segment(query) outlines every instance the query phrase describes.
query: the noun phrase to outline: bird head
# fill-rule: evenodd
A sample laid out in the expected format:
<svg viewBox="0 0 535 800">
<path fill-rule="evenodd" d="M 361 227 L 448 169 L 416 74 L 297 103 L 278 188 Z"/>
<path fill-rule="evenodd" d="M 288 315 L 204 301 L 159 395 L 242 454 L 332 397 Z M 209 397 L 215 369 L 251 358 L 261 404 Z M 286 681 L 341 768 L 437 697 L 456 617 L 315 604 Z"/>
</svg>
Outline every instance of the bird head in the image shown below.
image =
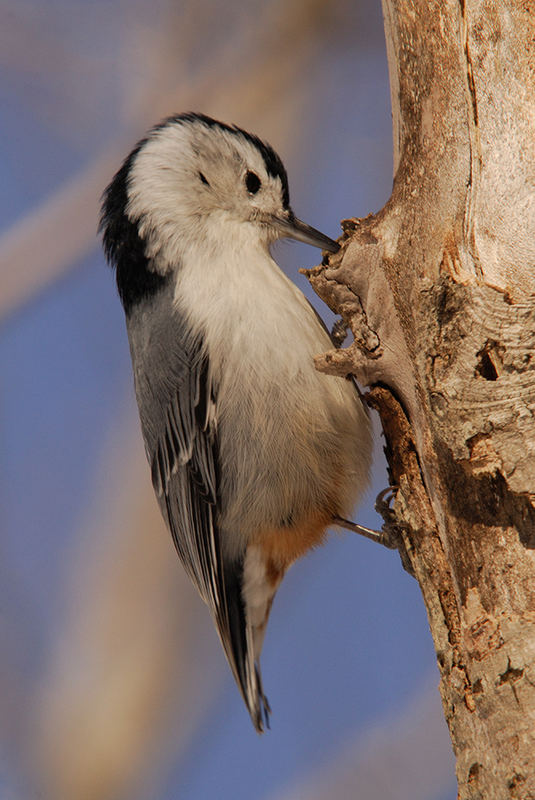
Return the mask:
<svg viewBox="0 0 535 800">
<path fill-rule="evenodd" d="M 135 156 L 130 160 L 127 181 L 127 213 L 129 220 L 137 225 L 138 233 L 145 243 L 146 255 L 153 260 L 155 270 L 164 272 L 174 262 L 178 263 L 201 243 L 208 251 L 221 248 L 222 241 L 231 241 L 235 247 L 245 246 L 250 240 L 268 248 L 278 238 L 293 238 L 333 252 L 339 249 L 334 241 L 296 218 L 290 206 L 287 174 L 281 160 L 272 148 L 257 137 L 237 128 L 198 114 L 184 114 L 169 118 L 154 128 L 136 149 Z"/>
</svg>

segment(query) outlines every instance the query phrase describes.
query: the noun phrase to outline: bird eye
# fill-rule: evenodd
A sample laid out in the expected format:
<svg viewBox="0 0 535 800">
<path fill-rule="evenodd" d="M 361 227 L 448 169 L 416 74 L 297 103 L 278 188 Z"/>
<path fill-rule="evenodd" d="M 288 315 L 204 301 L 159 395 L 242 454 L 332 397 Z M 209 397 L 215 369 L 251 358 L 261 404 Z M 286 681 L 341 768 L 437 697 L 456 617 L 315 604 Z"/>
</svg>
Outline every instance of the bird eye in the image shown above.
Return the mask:
<svg viewBox="0 0 535 800">
<path fill-rule="evenodd" d="M 248 192 L 253 195 L 257 193 L 261 186 L 261 181 L 257 174 L 251 171 L 247 171 L 245 178 L 245 184 Z"/>
<path fill-rule="evenodd" d="M 210 185 L 204 174 L 201 172 L 198 173 L 200 179 L 202 182 L 203 183 L 208 186 Z"/>
</svg>

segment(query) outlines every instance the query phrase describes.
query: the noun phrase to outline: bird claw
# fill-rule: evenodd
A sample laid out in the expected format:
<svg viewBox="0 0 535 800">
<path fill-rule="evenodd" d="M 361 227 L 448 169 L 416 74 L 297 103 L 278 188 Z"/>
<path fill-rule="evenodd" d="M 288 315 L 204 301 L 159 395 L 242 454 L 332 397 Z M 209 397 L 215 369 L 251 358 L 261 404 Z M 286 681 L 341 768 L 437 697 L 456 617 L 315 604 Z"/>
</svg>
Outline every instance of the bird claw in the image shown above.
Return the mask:
<svg viewBox="0 0 535 800">
<path fill-rule="evenodd" d="M 347 327 L 342 319 L 337 319 L 334 323 L 332 327 L 330 336 L 336 349 L 340 349 L 348 336 Z"/>
<path fill-rule="evenodd" d="M 394 513 L 390 505 L 397 491 L 397 487 L 392 486 L 388 486 L 378 494 L 375 501 L 375 510 L 386 520 L 390 521 Z"/>
<path fill-rule="evenodd" d="M 375 509 L 382 517 L 384 521 L 383 528 L 379 531 L 374 530 L 348 520 L 338 517 L 333 518 L 333 522 L 339 526 L 357 533 L 390 549 L 400 549 L 401 541 L 400 535 L 404 525 L 399 523 L 396 519 L 395 513 L 390 504 L 396 493 L 397 487 L 389 486 L 378 494 L 375 504 Z"/>
</svg>

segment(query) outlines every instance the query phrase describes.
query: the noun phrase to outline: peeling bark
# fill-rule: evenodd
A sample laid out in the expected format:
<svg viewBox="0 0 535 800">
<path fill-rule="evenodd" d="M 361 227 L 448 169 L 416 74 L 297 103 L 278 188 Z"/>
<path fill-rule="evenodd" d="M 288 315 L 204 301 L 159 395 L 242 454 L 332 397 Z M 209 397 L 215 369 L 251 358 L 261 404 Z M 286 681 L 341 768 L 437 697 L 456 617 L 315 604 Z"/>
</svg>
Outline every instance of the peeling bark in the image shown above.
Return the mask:
<svg viewBox="0 0 535 800">
<path fill-rule="evenodd" d="M 381 414 L 392 483 L 399 487 L 393 509 L 401 524 L 401 554 L 419 582 L 428 613 L 441 676 L 441 695 L 457 761 L 460 799 L 535 798 L 535 45 L 535 4 L 531 0 L 475 1 L 383 0 L 392 95 L 395 173 L 393 193 L 385 207 L 375 216 L 344 221 L 341 252 L 307 274 L 316 291 L 353 331 L 353 344 L 317 357 L 317 368 L 333 374 L 354 373 L 370 389 L 369 402 Z"/>
</svg>

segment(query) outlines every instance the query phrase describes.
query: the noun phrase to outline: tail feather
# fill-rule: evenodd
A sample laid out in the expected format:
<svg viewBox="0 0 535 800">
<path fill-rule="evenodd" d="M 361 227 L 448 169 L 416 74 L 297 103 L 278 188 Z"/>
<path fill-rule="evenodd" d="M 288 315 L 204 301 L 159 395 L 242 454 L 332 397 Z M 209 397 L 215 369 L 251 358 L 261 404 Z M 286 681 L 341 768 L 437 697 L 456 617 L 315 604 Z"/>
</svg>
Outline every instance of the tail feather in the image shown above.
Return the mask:
<svg viewBox="0 0 535 800">
<path fill-rule="evenodd" d="M 225 607 L 220 609 L 216 617 L 216 626 L 228 661 L 249 713 L 254 726 L 258 733 L 263 733 L 265 728 L 269 728 L 269 716 L 271 710 L 263 689 L 260 667 L 255 651 L 253 630 L 248 621 L 243 596 L 243 561 L 224 565 Z"/>
</svg>

